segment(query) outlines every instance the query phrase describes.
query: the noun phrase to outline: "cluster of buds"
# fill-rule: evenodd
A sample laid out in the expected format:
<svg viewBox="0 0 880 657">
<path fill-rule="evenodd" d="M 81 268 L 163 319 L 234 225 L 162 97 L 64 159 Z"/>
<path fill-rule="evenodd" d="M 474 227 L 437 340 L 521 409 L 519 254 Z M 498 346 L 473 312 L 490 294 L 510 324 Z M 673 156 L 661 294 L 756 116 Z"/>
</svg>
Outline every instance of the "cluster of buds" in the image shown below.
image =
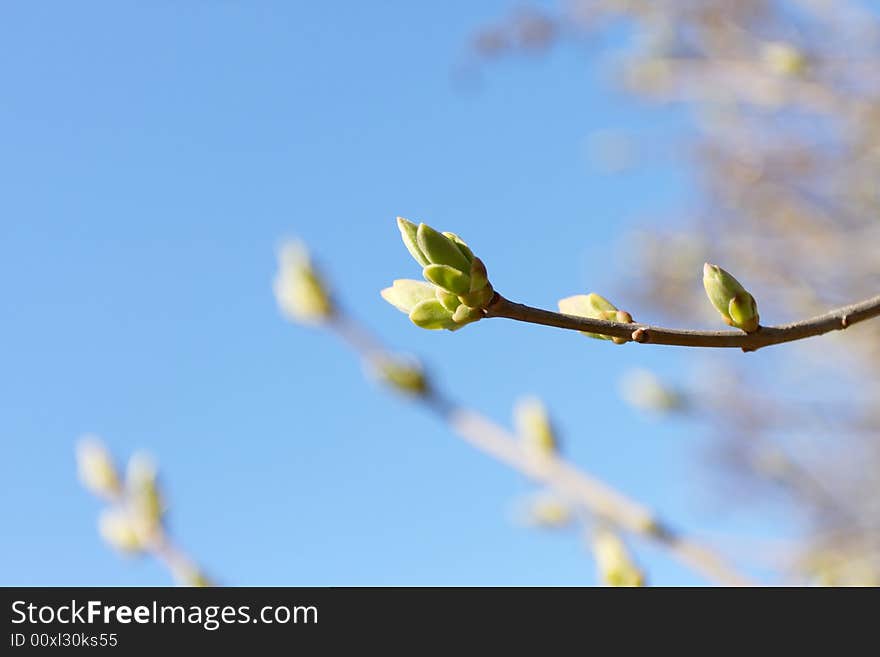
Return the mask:
<svg viewBox="0 0 880 657">
<path fill-rule="evenodd" d="M 124 553 L 139 553 L 147 550 L 161 533 L 164 508 L 157 483 L 155 463 L 145 454 L 134 454 L 129 461 L 123 482 L 108 451 L 97 438 L 90 436 L 81 440 L 77 447 L 77 462 L 80 479 L 85 487 L 111 504 L 99 516 L 99 531 L 103 539 L 112 547 Z"/>
<path fill-rule="evenodd" d="M 606 528 L 602 527 L 594 530 L 592 537 L 592 549 L 596 562 L 598 573 L 602 582 L 609 586 L 624 587 L 639 587 L 644 586 L 645 582 L 644 574 L 634 562 L 622 540 L 613 532 Z"/>
<path fill-rule="evenodd" d="M 417 225 L 398 216 L 397 222 L 404 244 L 417 263 L 421 266 L 425 282 L 407 279 L 395 280 L 392 286 L 381 291 L 382 297 L 391 304 L 408 315 L 412 322 L 422 328 L 435 330 L 440 329 L 455 330 L 482 318 L 484 309 L 494 297 L 494 290 L 489 282 L 486 268 L 482 261 L 474 255 L 465 242 L 454 233 L 437 231 L 424 223 Z"/>
<path fill-rule="evenodd" d="M 157 481 L 157 468 L 152 458 L 142 453 L 136 453 L 129 459 L 124 478 L 119 473 L 107 449 L 100 440 L 91 435 L 80 440 L 76 449 L 78 475 L 84 486 L 109 504 L 100 514 L 98 522 L 99 534 L 110 547 L 125 554 L 137 555 L 157 549 L 165 539 L 164 519 L 165 506 Z M 194 566 L 188 563 L 174 564 L 174 576 L 181 585 L 204 586 L 209 585 L 207 578 Z"/>
<path fill-rule="evenodd" d="M 332 317 L 334 308 L 328 289 L 313 263 L 306 247 L 299 241 L 284 243 L 279 251 L 278 260 L 279 267 L 273 285 L 274 292 L 279 308 L 290 320 L 307 324 L 320 324 Z"/>
<path fill-rule="evenodd" d="M 709 299 L 728 325 L 738 328 L 748 333 L 756 332 L 759 327 L 759 316 L 756 302 L 753 296 L 729 273 L 716 265 L 705 263 L 703 273 L 703 282 L 705 290 Z"/>
<path fill-rule="evenodd" d="M 582 317 L 624 323 L 632 323 L 633 319 L 629 312 L 619 310 L 605 298 L 595 293 L 584 295 L 575 295 L 559 300 L 558 306 L 561 313 Z M 581 332 L 586 336 L 597 339 L 610 340 L 617 344 L 623 344 L 628 341 L 623 338 L 588 332 Z"/>
</svg>

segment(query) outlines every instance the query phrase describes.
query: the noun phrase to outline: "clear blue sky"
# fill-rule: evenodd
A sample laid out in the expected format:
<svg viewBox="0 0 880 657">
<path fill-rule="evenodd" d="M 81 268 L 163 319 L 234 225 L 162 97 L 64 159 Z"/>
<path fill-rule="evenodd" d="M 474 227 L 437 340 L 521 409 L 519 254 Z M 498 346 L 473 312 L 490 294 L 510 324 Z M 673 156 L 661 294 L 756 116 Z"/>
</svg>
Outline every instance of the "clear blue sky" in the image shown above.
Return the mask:
<svg viewBox="0 0 880 657">
<path fill-rule="evenodd" d="M 161 585 L 170 580 L 152 561 L 125 560 L 103 546 L 94 527 L 100 506 L 76 481 L 72 446 L 83 432 L 96 432 L 122 457 L 141 447 L 158 456 L 171 505 L 174 536 L 222 583 L 243 585 L 594 584 L 594 566 L 575 535 L 547 534 L 512 524 L 510 510 L 531 485 L 455 439 L 429 415 L 364 380 L 359 362 L 330 336 L 283 322 L 271 294 L 275 247 L 284 236 L 302 236 L 318 255 L 347 306 L 400 350 L 422 355 L 457 396 L 505 423 L 515 398 L 528 392 L 549 399 L 571 458 L 694 531 L 727 532 L 763 528 L 746 517 L 723 515 L 706 492 L 709 476 L 698 455 L 704 440 L 687 423 L 659 423 L 631 412 L 616 395 L 614 372 L 643 365 L 674 376 L 691 361 L 685 351 L 620 347 L 542 328 L 488 320 L 456 334 L 420 331 L 377 296 L 393 278 L 419 276 L 397 235 L 393 217 L 401 215 L 460 233 L 484 257 L 496 286 L 511 297 L 551 307 L 561 295 L 614 288 L 617 240 L 636 214 L 680 209 L 689 189 L 686 175 L 659 167 L 621 178 L 591 172 L 584 144 L 595 129 L 623 129 L 648 137 L 684 129 L 677 112 L 638 106 L 611 92 L 594 58 L 574 47 L 558 48 L 546 57 L 512 59 L 484 68 L 479 85 L 463 85 L 455 74 L 472 31 L 515 6 L 505 1 L 326 3 L 214 0 L 5 2 L 0 13 L 0 429 L 4 450 L 0 465 L 0 583 L 35 585 Z M 701 583 L 654 550 L 638 551 L 654 584 Z"/>
</svg>

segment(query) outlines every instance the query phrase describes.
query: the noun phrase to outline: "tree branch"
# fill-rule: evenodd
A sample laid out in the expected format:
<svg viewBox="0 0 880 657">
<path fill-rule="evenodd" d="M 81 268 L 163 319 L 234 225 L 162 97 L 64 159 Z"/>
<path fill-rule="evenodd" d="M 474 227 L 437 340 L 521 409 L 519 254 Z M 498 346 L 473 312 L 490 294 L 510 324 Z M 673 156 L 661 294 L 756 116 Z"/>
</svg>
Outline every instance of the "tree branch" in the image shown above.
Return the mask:
<svg viewBox="0 0 880 657">
<path fill-rule="evenodd" d="M 612 336 L 639 343 L 711 348 L 740 348 L 744 351 L 753 351 L 767 346 L 799 340 L 846 328 L 857 323 L 880 316 L 880 295 L 864 301 L 837 309 L 813 318 L 790 324 L 759 328 L 756 332 L 749 334 L 739 331 L 702 331 L 664 328 L 640 323 L 621 323 L 575 316 L 544 310 L 513 302 L 496 293 L 495 297 L 485 309 L 485 317 L 496 317 L 560 328 Z"/>
<path fill-rule="evenodd" d="M 754 583 L 709 547 L 691 539 L 657 518 L 653 512 L 596 477 L 556 456 L 546 456 L 537 459 L 525 449 L 518 437 L 476 412 L 447 399 L 435 388 L 414 398 L 446 423 L 451 430 L 475 448 L 533 480 L 543 483 L 576 506 L 615 526 L 656 544 L 667 550 L 674 558 L 710 580 L 729 586 L 748 586 Z M 327 326 L 365 358 L 371 359 L 384 350 L 380 342 L 367 330 L 343 312 L 337 311 Z"/>
</svg>

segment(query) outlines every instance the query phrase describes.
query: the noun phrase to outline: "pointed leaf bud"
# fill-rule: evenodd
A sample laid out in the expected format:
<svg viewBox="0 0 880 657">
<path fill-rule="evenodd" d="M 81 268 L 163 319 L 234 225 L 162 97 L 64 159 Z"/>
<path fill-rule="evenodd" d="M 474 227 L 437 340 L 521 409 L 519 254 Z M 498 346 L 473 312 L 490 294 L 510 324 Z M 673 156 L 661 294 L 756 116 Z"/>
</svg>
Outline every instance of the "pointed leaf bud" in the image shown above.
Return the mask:
<svg viewBox="0 0 880 657">
<path fill-rule="evenodd" d="M 429 283 L 410 279 L 398 279 L 393 282 L 391 287 L 383 289 L 380 294 L 388 302 L 403 312 L 409 314 L 418 303 L 425 300 L 435 298 L 435 291 L 438 289 Z"/>
<path fill-rule="evenodd" d="M 418 226 L 417 233 L 417 240 L 419 248 L 431 264 L 447 265 L 464 273 L 470 271 L 470 263 L 455 243 L 446 236 L 423 223 Z"/>
<path fill-rule="evenodd" d="M 456 245 L 468 262 L 471 262 L 474 258 L 474 254 L 468 246 L 459 236 L 454 233 L 444 231 L 442 234 L 451 240 Z"/>
<path fill-rule="evenodd" d="M 425 266 L 430 264 L 427 258 L 418 246 L 417 237 L 417 225 L 401 217 L 397 217 L 397 224 L 400 231 L 403 242 L 407 249 L 420 266 Z"/>
<path fill-rule="evenodd" d="M 295 321 L 316 324 L 328 319 L 333 314 L 333 307 L 328 290 L 311 261 L 308 252 L 301 242 L 290 242 L 282 246 L 278 256 L 279 268 L 273 286 L 276 300 L 283 314 Z"/>
<path fill-rule="evenodd" d="M 488 274 L 484 263 L 480 259 L 475 257 L 472 261 L 470 271 L 470 292 L 477 292 L 489 285 Z"/>
<path fill-rule="evenodd" d="M 423 272 L 424 277 L 429 281 L 449 292 L 457 295 L 468 293 L 470 286 L 470 280 L 468 276 L 457 269 L 447 265 L 434 264 L 424 267 Z"/>
<path fill-rule="evenodd" d="M 409 313 L 410 320 L 419 327 L 432 330 L 457 328 L 457 324 L 453 320 L 451 312 L 445 308 L 441 302 L 435 298 L 420 301 Z"/>
<path fill-rule="evenodd" d="M 599 576 L 603 583 L 609 586 L 628 587 L 637 587 L 644 586 L 644 575 L 631 558 L 623 541 L 613 532 L 604 528 L 598 528 L 594 533 L 592 540 L 592 547 L 596 562 Z"/>
<path fill-rule="evenodd" d="M 595 293 L 591 293 L 587 295 L 575 295 L 559 300 L 558 306 L 561 313 L 588 318 L 625 323 L 632 323 L 632 317 L 628 312 L 618 310 L 610 301 Z M 628 341 L 624 338 L 614 337 L 606 335 L 582 331 L 581 333 L 592 338 L 607 340 L 611 340 L 616 344 L 623 344 Z"/>
<path fill-rule="evenodd" d="M 776 41 L 765 43 L 761 50 L 761 56 L 765 65 L 769 71 L 779 76 L 796 76 L 805 72 L 808 66 L 808 62 L 805 54 L 789 43 Z"/>
<path fill-rule="evenodd" d="M 451 312 L 454 313 L 460 304 L 459 297 L 439 287 L 435 287 L 435 295 L 437 299 L 441 301 L 445 308 Z"/>
<path fill-rule="evenodd" d="M 483 318 L 482 312 L 478 309 L 469 307 L 463 304 L 458 306 L 453 315 L 452 318 L 455 323 L 460 326 L 475 322 Z"/>
<path fill-rule="evenodd" d="M 558 451 L 558 443 L 546 408 L 539 398 L 527 397 L 518 401 L 514 408 L 514 419 L 517 432 L 523 442 L 525 448 L 533 457 L 542 458 L 556 455 Z"/>
<path fill-rule="evenodd" d="M 716 265 L 704 263 L 703 282 L 708 298 L 727 323 L 748 333 L 757 331 L 759 327 L 759 316 L 755 300 L 732 275 Z"/>
<path fill-rule="evenodd" d="M 107 499 L 114 499 L 122 491 L 119 476 L 109 453 L 103 444 L 97 437 L 87 436 L 80 440 L 76 448 L 76 455 L 78 472 L 81 483 L 92 492 Z"/>
</svg>

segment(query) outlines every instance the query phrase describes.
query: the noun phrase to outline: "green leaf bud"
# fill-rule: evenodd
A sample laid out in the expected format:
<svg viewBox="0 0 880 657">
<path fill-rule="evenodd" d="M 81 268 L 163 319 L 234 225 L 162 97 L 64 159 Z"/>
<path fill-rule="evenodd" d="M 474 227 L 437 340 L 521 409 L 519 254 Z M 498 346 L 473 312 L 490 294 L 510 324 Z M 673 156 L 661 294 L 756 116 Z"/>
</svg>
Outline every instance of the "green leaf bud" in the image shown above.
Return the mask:
<svg viewBox="0 0 880 657">
<path fill-rule="evenodd" d="M 475 257 L 471 263 L 470 274 L 470 292 L 477 292 L 483 289 L 489 285 L 488 274 L 484 263 L 480 259 Z"/>
<path fill-rule="evenodd" d="M 147 541 L 159 531 L 164 513 L 164 504 L 157 483 L 157 469 L 154 461 L 150 456 L 143 453 L 136 453 L 130 459 L 127 467 L 125 484 L 126 492 L 126 502 L 132 524 L 143 540 Z"/>
<path fill-rule="evenodd" d="M 463 304 L 458 306 L 452 317 L 453 321 L 460 326 L 475 322 L 482 319 L 482 313 L 480 309 L 476 308 L 471 308 Z"/>
<path fill-rule="evenodd" d="M 558 451 L 558 442 L 547 411 L 546 407 L 540 399 L 533 397 L 527 397 L 518 401 L 514 408 L 514 419 L 517 432 L 523 442 L 525 448 L 533 457 L 542 458 L 556 455 Z"/>
<path fill-rule="evenodd" d="M 114 507 L 101 512 L 98 523 L 99 533 L 105 542 L 113 548 L 124 553 L 136 553 L 144 550 L 146 546 L 126 509 L 119 507 Z"/>
<path fill-rule="evenodd" d="M 409 314 L 418 303 L 425 300 L 435 298 L 435 292 L 438 288 L 426 282 L 409 279 L 398 279 L 393 282 L 391 287 L 383 289 L 380 294 L 388 302 L 403 312 Z"/>
<path fill-rule="evenodd" d="M 632 323 L 632 317 L 628 312 L 618 310 L 610 301 L 595 293 L 591 293 L 587 295 L 575 295 L 559 300 L 558 306 L 561 313 L 582 317 L 625 323 Z M 597 339 L 610 340 L 617 344 L 623 344 L 628 341 L 624 338 L 616 337 L 583 331 L 583 335 Z"/>
<path fill-rule="evenodd" d="M 459 236 L 454 233 L 444 231 L 442 234 L 452 241 L 456 245 L 468 262 L 471 262 L 474 258 L 474 254 L 468 246 Z"/>
<path fill-rule="evenodd" d="M 459 327 L 453 320 L 452 314 L 440 301 L 435 298 L 431 298 L 420 302 L 414 306 L 409 315 L 410 320 L 419 327 L 431 330 L 446 329 L 453 329 Z"/>
<path fill-rule="evenodd" d="M 428 390 L 428 383 L 423 369 L 419 361 L 393 357 L 383 354 L 370 360 L 372 368 L 381 381 L 401 392 L 417 396 L 424 395 Z"/>
<path fill-rule="evenodd" d="M 449 311 L 454 313 L 460 304 L 459 297 L 439 287 L 435 287 L 435 296 Z"/>
<path fill-rule="evenodd" d="M 283 314 L 294 321 L 313 324 L 321 323 L 333 314 L 333 305 L 327 288 L 314 266 L 304 245 L 299 242 L 290 242 L 283 245 L 278 255 L 279 267 L 273 286 L 276 300 Z"/>
<path fill-rule="evenodd" d="M 644 369 L 634 369 L 626 372 L 619 380 L 619 391 L 624 400 L 634 408 L 644 411 L 656 413 L 664 413 L 682 409 L 684 405 L 684 400 L 680 393 L 670 386 L 666 384 L 652 372 Z"/>
<path fill-rule="evenodd" d="M 446 265 L 465 273 L 470 271 L 470 263 L 455 243 L 446 236 L 423 223 L 418 226 L 417 233 L 417 240 L 419 248 L 431 264 Z"/>
<path fill-rule="evenodd" d="M 594 531 L 592 542 L 592 547 L 596 562 L 599 576 L 602 582 L 609 586 L 626 587 L 640 587 L 645 585 L 644 575 L 631 558 L 623 541 L 613 532 L 604 528 L 600 528 Z"/>
<path fill-rule="evenodd" d="M 435 264 L 424 267 L 423 272 L 425 279 L 433 283 L 439 287 L 451 293 L 458 295 L 468 293 L 470 288 L 470 279 L 468 275 L 459 270 L 447 265 Z"/>
<path fill-rule="evenodd" d="M 525 508 L 526 515 L 525 519 L 528 524 L 537 527 L 547 529 L 562 529 L 571 525 L 573 521 L 573 515 L 571 509 L 555 495 L 547 493 L 542 493 L 529 499 Z"/>
<path fill-rule="evenodd" d="M 401 217 L 397 217 L 397 224 L 400 231 L 403 242 L 409 252 L 419 265 L 424 266 L 430 264 L 427 258 L 418 246 L 417 237 L 417 225 Z"/>
<path fill-rule="evenodd" d="M 716 265 L 705 263 L 703 273 L 704 288 L 711 303 L 721 315 L 727 324 L 749 333 L 757 331 L 759 327 L 759 316 L 757 306 L 753 296 L 730 274 Z"/>
<path fill-rule="evenodd" d="M 120 479 L 115 466 L 109 453 L 103 444 L 98 438 L 91 436 L 86 436 L 79 441 L 76 448 L 76 456 L 78 473 L 80 480 L 84 486 L 94 493 L 107 499 L 113 499 L 121 493 Z"/>
</svg>

